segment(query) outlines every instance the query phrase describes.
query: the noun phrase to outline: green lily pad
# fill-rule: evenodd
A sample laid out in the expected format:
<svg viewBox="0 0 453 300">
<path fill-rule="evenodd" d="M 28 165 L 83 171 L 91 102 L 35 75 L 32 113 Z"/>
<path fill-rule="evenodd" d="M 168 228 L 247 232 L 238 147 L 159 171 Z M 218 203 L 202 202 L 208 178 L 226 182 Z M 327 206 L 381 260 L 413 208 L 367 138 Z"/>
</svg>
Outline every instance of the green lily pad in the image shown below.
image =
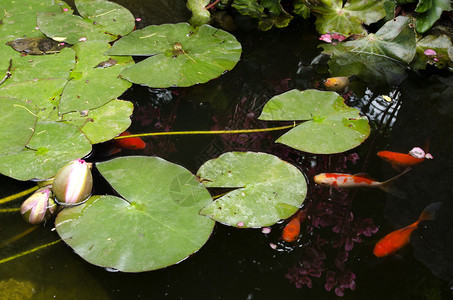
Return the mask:
<svg viewBox="0 0 453 300">
<path fill-rule="evenodd" d="M 28 180 L 33 178 L 42 179 L 46 179 L 54 176 L 59 169 L 70 161 L 80 158 L 88 154 L 91 150 L 91 144 L 82 133 L 74 126 L 57 122 L 37 122 L 34 133 L 26 148 L 19 152 L 13 154 L 0 156 L 0 173 L 19 180 Z"/>
<path fill-rule="evenodd" d="M 317 18 L 315 23 L 318 32 L 322 33 L 335 32 L 345 35 L 365 33 L 366 31 L 363 26 L 364 23 L 368 25 L 378 21 L 386 16 L 386 12 L 384 6 L 385 0 L 378 1 L 358 0 L 348 0 L 344 5 L 342 0 L 330 0 L 328 1 L 305 1 L 304 3 Z"/>
<path fill-rule="evenodd" d="M 242 152 L 228 152 L 215 159 L 205 162 L 200 168 L 197 173 L 206 187 L 237 188 L 203 208 L 200 213 L 224 224 L 237 227 L 248 228 L 270 226 L 281 220 L 289 217 L 299 209 L 305 199 L 307 188 L 305 177 L 296 167 L 281 160 L 277 157 L 266 153 Z"/>
<path fill-rule="evenodd" d="M 35 125 L 37 120 L 37 117 L 33 111 L 33 108 L 23 101 L 16 99 L 0 97 L 0 111 L 2 112 L 2 116 L 0 124 L 0 155 L 6 155 L 15 153 L 21 151 L 29 141 L 33 134 Z"/>
<path fill-rule="evenodd" d="M 107 32 L 116 35 L 126 35 L 134 29 L 135 23 L 134 17 L 130 11 L 117 3 L 103 0 L 77 0 L 75 3 L 78 11 L 83 18 L 100 25 L 104 26 Z"/>
<path fill-rule="evenodd" d="M 131 83 L 118 77 L 121 71 L 134 63 L 131 56 L 110 56 L 102 54 L 110 48 L 109 43 L 98 41 L 80 43 L 73 46 L 77 57 L 77 63 L 75 68 L 71 73 L 72 78 L 65 87 L 60 101 L 59 110 L 61 114 L 73 111 L 78 111 L 87 110 L 99 107 L 112 100 L 118 97 L 131 86 Z M 100 63 L 105 63 L 110 61 L 114 62 L 106 67 L 103 65 L 99 66 Z"/>
<path fill-rule="evenodd" d="M 113 100 L 95 109 L 65 114 L 62 117 L 64 121 L 77 127 L 81 130 L 90 141 L 93 144 L 104 142 L 112 139 L 127 129 L 131 125 L 131 121 L 130 117 L 133 111 L 133 105 L 130 101 Z"/>
<path fill-rule="evenodd" d="M 56 228 L 59 235 L 76 253 L 89 262 L 99 266 L 112 268 L 126 272 L 141 272 L 162 268 L 179 262 L 200 249 L 207 241 L 215 224 L 212 220 L 198 214 L 199 210 L 212 201 L 209 193 L 189 171 L 180 166 L 155 157 L 128 156 L 96 164 L 101 174 L 124 199 L 113 196 L 94 196 L 82 205 L 64 210 L 57 215 Z"/>
<path fill-rule="evenodd" d="M 433 25 L 441 16 L 444 11 L 448 11 L 452 10 L 452 4 L 451 0 L 433 0 L 423 5 L 419 5 L 424 1 L 420 1 L 417 7 L 416 11 L 421 13 L 417 16 L 416 23 L 416 29 L 418 33 L 423 33 L 429 30 Z"/>
<path fill-rule="evenodd" d="M 416 55 L 411 63 L 412 68 L 416 70 L 425 69 L 427 64 L 432 64 L 439 68 L 446 68 L 451 61 L 448 52 L 453 50 L 453 45 L 449 37 L 445 35 L 436 36 L 432 35 L 427 35 L 417 42 Z M 436 54 L 432 55 L 426 55 L 424 52 L 429 49 L 434 50 Z"/>
<path fill-rule="evenodd" d="M 415 33 L 412 19 L 407 17 L 400 16 L 390 21 L 389 21 L 374 34 L 370 34 L 362 38 L 356 40 L 340 43 L 337 45 L 321 45 L 324 49 L 323 53 L 331 55 L 329 63 L 330 71 L 333 76 L 345 76 L 358 75 L 360 79 L 366 82 L 376 82 L 385 81 L 390 85 L 396 85 L 402 82 L 405 78 L 408 65 L 413 59 L 415 54 L 416 44 Z"/>
<path fill-rule="evenodd" d="M 370 135 L 370 127 L 367 118 L 360 115 L 359 110 L 349 107 L 344 103 L 344 99 L 335 92 L 330 92 L 314 90 L 306 90 L 302 92 L 297 90 L 292 90 L 276 96 L 269 100 L 264 107 L 259 119 L 270 121 L 272 120 L 277 121 L 306 121 L 292 129 L 276 140 L 276 142 L 281 143 L 302 151 L 319 154 L 329 154 L 343 152 L 358 146 Z"/>
<path fill-rule="evenodd" d="M 120 75 L 131 82 L 157 88 L 165 88 L 173 86 L 189 86 L 199 83 L 203 83 L 219 76 L 227 70 L 231 70 L 239 60 L 241 52 L 241 46 L 234 36 L 222 30 L 206 25 L 196 28 L 186 23 L 147 26 L 149 27 L 135 31 L 116 42 L 106 54 L 111 55 L 123 55 L 152 56 L 123 71 Z"/>
<path fill-rule="evenodd" d="M 209 10 L 208 11 L 205 7 L 210 4 L 210 0 L 188 0 L 187 3 L 187 8 L 192 11 L 192 16 L 188 23 L 192 24 L 194 26 L 199 26 L 205 24 L 209 22 L 211 17 Z"/>
<path fill-rule="evenodd" d="M 69 12 L 53 13 L 38 13 L 37 24 L 40 30 L 47 36 L 57 41 L 72 44 L 74 44 L 85 41 L 102 41 L 109 42 L 118 38 L 114 35 L 108 34 L 105 27 L 73 14 Z"/>
</svg>

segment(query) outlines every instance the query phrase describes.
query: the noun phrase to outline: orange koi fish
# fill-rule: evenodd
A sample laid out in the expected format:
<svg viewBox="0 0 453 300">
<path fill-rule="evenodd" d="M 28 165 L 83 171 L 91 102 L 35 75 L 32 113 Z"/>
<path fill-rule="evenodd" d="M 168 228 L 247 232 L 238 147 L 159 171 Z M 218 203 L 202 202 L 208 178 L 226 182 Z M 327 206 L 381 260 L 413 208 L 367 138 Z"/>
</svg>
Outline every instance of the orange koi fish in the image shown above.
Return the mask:
<svg viewBox="0 0 453 300">
<path fill-rule="evenodd" d="M 384 160 L 390 163 L 395 170 L 398 171 L 402 171 L 408 167 L 410 167 L 420 163 L 424 161 L 425 157 L 419 158 L 413 156 L 409 154 L 400 153 L 396 152 L 388 151 L 380 151 L 376 154 Z"/>
<path fill-rule="evenodd" d="M 388 234 L 379 241 L 374 247 L 373 254 L 378 257 L 383 257 L 394 253 L 399 250 L 405 246 L 409 243 L 411 234 L 418 226 L 421 221 L 431 220 L 435 217 L 435 213 L 442 203 L 440 202 L 434 202 L 427 206 L 420 215 L 417 221 L 403 228 L 394 231 Z"/>
<path fill-rule="evenodd" d="M 347 77 L 330 77 L 332 78 L 327 78 L 324 83 L 324 87 L 328 90 L 335 91 L 342 91 L 346 89 L 349 86 L 350 82 L 349 78 Z"/>
<path fill-rule="evenodd" d="M 299 210 L 291 219 L 286 225 L 283 230 L 282 233 L 281 237 L 284 241 L 288 242 L 292 242 L 296 241 L 300 233 L 300 227 L 301 221 L 302 223 L 306 216 L 305 212 Z"/>
<path fill-rule="evenodd" d="M 135 150 L 144 149 L 146 146 L 146 144 L 141 138 L 137 137 L 132 137 L 134 138 L 130 138 L 122 139 L 112 140 L 108 142 L 103 146 L 101 151 L 103 156 L 111 156 L 116 154 L 122 151 L 123 150 Z M 118 136 L 123 136 L 132 135 L 127 131 L 123 132 Z"/>
<path fill-rule="evenodd" d="M 336 173 L 322 173 L 314 176 L 314 181 L 318 184 L 324 186 L 332 187 L 349 188 L 363 187 L 372 188 L 378 188 L 389 193 L 399 197 L 404 198 L 403 194 L 392 185 L 396 180 L 410 170 L 409 168 L 402 173 L 386 181 L 382 182 L 377 181 L 371 178 L 366 174 L 362 173 L 353 175 L 352 174 Z"/>
</svg>

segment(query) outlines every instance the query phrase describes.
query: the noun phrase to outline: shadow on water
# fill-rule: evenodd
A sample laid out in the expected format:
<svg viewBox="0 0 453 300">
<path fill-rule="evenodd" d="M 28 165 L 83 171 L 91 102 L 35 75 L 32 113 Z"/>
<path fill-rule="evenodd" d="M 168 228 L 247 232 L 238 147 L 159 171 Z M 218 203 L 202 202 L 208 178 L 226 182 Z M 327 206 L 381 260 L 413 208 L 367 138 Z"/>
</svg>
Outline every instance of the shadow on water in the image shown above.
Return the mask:
<svg viewBox="0 0 453 300">
<path fill-rule="evenodd" d="M 375 155 L 376 151 L 385 149 L 406 152 L 429 141 L 429 151 L 435 158 L 416 167 L 397 182 L 408 195 L 404 200 L 387 195 L 380 191 L 357 191 L 351 208 L 356 216 L 371 218 L 380 229 L 377 234 L 356 245 L 349 255 L 348 266 L 356 275 L 356 291 L 346 291 L 343 299 L 448 299 L 451 295 L 447 283 L 453 279 L 453 236 L 451 175 L 453 139 L 449 138 L 453 129 L 452 75 L 440 73 L 434 76 L 412 74 L 397 90 L 393 89 L 371 91 L 349 98 L 350 105 L 360 108 L 372 121 L 375 132 L 361 148 L 355 150 L 361 157 L 355 171 L 366 171 L 379 178 L 390 178 L 396 174 L 389 165 L 381 162 Z M 301 248 L 290 252 L 273 250 L 268 244 L 277 243 L 282 224 L 274 225 L 272 234 L 266 236 L 258 229 L 241 230 L 217 224 L 209 241 L 198 252 L 179 264 L 160 270 L 136 274 L 112 272 L 88 264 L 62 242 L 51 247 L 3 264 L 0 269 L 0 282 L 12 278 L 17 281 L 13 286 L 21 290 L 29 283 L 35 288 L 33 299 L 311 299 L 339 299 L 333 292 L 327 292 L 324 287 L 325 273 L 318 279 L 313 277 L 313 288 L 297 288 L 285 278 L 285 274 L 300 258 Z M 255 128 L 264 126 L 263 122 L 256 120 L 265 102 L 275 95 L 294 88 L 311 88 L 323 75 L 324 65 L 318 71 L 309 64 L 319 53 L 317 37 L 312 29 L 301 23 L 293 22 L 289 28 L 259 32 L 249 29 L 246 24 L 234 33 L 243 46 L 241 61 L 233 70 L 205 84 L 183 89 L 152 89 L 135 85 L 121 98 L 134 102 L 135 110 L 131 132 L 148 132 L 163 128 L 167 130 L 208 130 L 218 128 Z M 149 138 L 146 150 L 140 154 L 157 155 L 184 166 L 193 172 L 205 161 L 229 150 L 243 151 L 248 150 L 269 152 L 301 162 L 305 158 L 273 143 L 278 134 L 265 134 L 246 137 L 222 137 L 202 136 Z M 434 221 L 425 222 L 414 232 L 411 244 L 394 257 L 376 258 L 372 253 L 373 245 L 387 233 L 412 223 L 430 202 L 443 201 L 444 205 Z M 180 1 L 117 1 L 142 18 L 141 26 L 186 20 L 189 14 Z M 57 239 L 51 222 L 25 238 L 0 249 L 0 259 Z M 0 220 L 0 240 L 4 240 L 28 228 L 17 213 L 7 213 Z M 27 184 L 0 177 L 1 181 L 11 193 L 28 188 Z M 97 194 L 111 193 L 107 185 L 95 186 Z M 389 104 L 378 97 L 382 94 L 393 94 L 394 102 Z M 11 206 L 19 206 L 21 201 L 14 201 Z M 379 126 L 392 121 L 392 126 Z M 101 156 L 96 152 L 93 159 Z"/>
</svg>

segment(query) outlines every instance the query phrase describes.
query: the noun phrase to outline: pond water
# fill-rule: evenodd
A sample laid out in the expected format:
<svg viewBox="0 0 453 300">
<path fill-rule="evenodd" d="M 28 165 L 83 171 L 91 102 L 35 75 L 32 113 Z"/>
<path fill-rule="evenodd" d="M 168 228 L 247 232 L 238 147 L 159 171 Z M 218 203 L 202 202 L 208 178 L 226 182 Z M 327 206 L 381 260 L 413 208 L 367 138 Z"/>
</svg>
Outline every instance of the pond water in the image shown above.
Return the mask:
<svg viewBox="0 0 453 300">
<path fill-rule="evenodd" d="M 449 299 L 453 297 L 450 288 L 453 277 L 453 192 L 451 188 L 453 111 L 453 75 L 432 69 L 418 74 L 410 73 L 407 79 L 397 88 L 355 86 L 347 96 L 347 103 L 361 110 L 371 120 L 372 130 L 370 138 L 358 148 L 341 155 L 323 156 L 306 155 L 273 142 L 282 132 L 233 136 L 180 136 L 147 138 L 147 148 L 139 151 L 124 151 L 117 155 L 156 155 L 183 166 L 193 172 L 204 162 L 227 151 L 261 151 L 274 154 L 298 166 L 307 174 L 310 187 L 305 206 L 313 213 L 303 227 L 300 241 L 286 244 L 279 239 L 284 223 L 274 225 L 270 234 L 263 234 L 260 229 L 239 229 L 217 224 L 210 239 L 198 252 L 176 265 L 160 270 L 141 273 L 114 272 L 88 264 L 63 242 L 2 264 L 0 268 L 0 281 L 15 280 L 23 294 L 15 299 L 26 299 L 31 285 L 34 289 L 33 299 L 314 299 L 338 299 L 333 290 L 327 292 L 325 286 L 328 270 L 334 270 L 346 280 L 355 274 L 355 291 L 345 289 L 343 299 Z M 237 17 L 238 28 L 232 32 L 243 46 L 241 60 L 233 70 L 205 84 L 188 88 L 154 89 L 135 85 L 120 98 L 134 102 L 133 123 L 129 130 L 134 133 L 155 131 L 164 129 L 170 131 L 256 128 L 264 127 L 265 122 L 257 120 L 263 106 L 273 96 L 294 88 L 303 89 L 316 87 L 322 79 L 329 76 L 324 62 L 312 63 L 320 53 L 318 37 L 314 28 L 303 22 L 292 22 L 290 27 L 262 32 L 255 30 L 247 18 Z M 416 146 L 424 147 L 428 144 L 434 158 L 417 166 L 397 181 L 397 186 L 407 195 L 403 200 L 378 190 L 352 190 L 345 193 L 313 186 L 313 172 L 332 172 L 339 168 L 348 173 L 366 172 L 379 179 L 387 179 L 398 174 L 376 156 L 376 151 L 387 150 L 406 152 Z M 393 256 L 378 258 L 372 254 L 375 243 L 387 233 L 413 223 L 428 204 L 437 201 L 444 202 L 434 221 L 425 222 L 413 233 L 410 244 Z M 151 1 L 145 5 L 139 1 L 117 1 L 143 20 L 139 26 L 186 20 L 189 15 L 179 1 Z M 350 212 L 358 220 L 371 219 L 378 231 L 369 237 L 361 236 L 347 252 L 347 258 L 341 258 L 349 232 L 332 230 L 334 226 L 311 228 L 315 220 L 330 220 L 325 210 L 333 207 L 342 211 L 331 213 L 350 218 Z M 1 259 L 58 239 L 52 221 L 19 240 L 0 247 Z M 5 241 L 30 227 L 22 219 L 18 213 L 2 213 L 0 220 L 0 241 Z M 311 287 L 301 281 L 300 289 L 285 276 L 300 260 L 309 266 Z M 1 176 L 1 198 L 33 186 Z M 95 173 L 95 194 L 112 193 L 107 184 Z M 98 161 L 110 159 L 101 147 L 97 147 L 89 160 Z M 348 162 L 343 168 L 344 158 L 354 153 L 360 157 L 355 164 Z M 19 207 L 21 200 L 1 207 Z M 322 255 L 326 256 L 321 266 L 315 266 Z M 348 219 L 337 224 L 357 224 Z M 380 96 L 388 95 L 393 99 L 390 103 Z M 342 202 L 339 206 L 330 206 L 333 201 Z M 335 242 L 342 242 L 340 247 L 333 246 Z"/>
</svg>

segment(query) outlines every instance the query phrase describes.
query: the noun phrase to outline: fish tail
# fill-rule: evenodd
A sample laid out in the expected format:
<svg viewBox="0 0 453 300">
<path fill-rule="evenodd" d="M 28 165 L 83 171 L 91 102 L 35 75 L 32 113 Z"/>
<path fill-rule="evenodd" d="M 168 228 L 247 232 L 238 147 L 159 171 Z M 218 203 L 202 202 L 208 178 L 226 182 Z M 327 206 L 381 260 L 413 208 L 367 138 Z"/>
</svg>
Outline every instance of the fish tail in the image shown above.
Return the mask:
<svg viewBox="0 0 453 300">
<path fill-rule="evenodd" d="M 418 222 L 434 219 L 438 210 L 442 204 L 442 202 L 433 202 L 426 207 L 420 215 Z"/>
<path fill-rule="evenodd" d="M 379 186 L 380 189 L 393 195 L 399 198 L 405 199 L 404 198 L 406 197 L 405 193 L 400 190 L 394 186 L 394 182 L 402 176 L 411 170 L 411 168 L 406 168 L 403 172 L 384 182 Z"/>
</svg>

